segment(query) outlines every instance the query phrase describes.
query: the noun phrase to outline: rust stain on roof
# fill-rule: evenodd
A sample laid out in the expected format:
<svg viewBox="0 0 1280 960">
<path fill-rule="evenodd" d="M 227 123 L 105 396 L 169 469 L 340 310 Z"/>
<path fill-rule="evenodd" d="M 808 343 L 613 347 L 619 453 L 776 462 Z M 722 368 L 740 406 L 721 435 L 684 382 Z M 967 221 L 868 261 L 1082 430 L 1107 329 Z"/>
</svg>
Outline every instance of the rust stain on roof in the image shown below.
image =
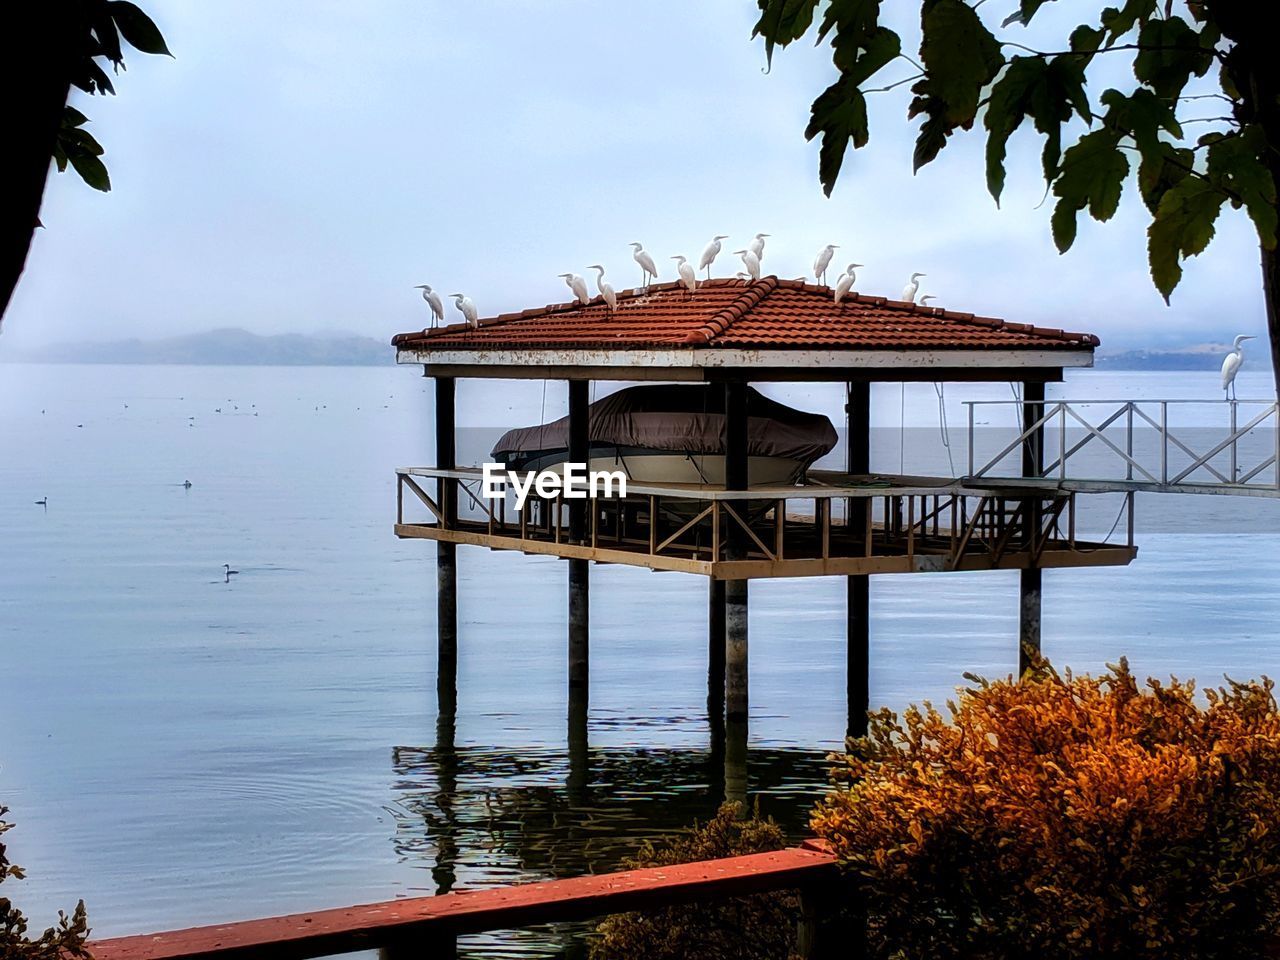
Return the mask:
<svg viewBox="0 0 1280 960">
<path fill-rule="evenodd" d="M 1095 335 L 1040 327 L 878 297 L 850 294 L 837 306 L 828 287 L 768 276 L 754 283 L 737 279 L 715 279 L 703 282 L 692 295 L 677 282 L 619 292 L 617 313 L 610 314 L 602 299 L 550 305 L 482 320 L 476 331 L 459 324 L 396 335 L 391 341 L 396 347 L 420 350 L 679 348 L 906 350 L 989 349 L 1093 349 L 1100 342 Z"/>
</svg>

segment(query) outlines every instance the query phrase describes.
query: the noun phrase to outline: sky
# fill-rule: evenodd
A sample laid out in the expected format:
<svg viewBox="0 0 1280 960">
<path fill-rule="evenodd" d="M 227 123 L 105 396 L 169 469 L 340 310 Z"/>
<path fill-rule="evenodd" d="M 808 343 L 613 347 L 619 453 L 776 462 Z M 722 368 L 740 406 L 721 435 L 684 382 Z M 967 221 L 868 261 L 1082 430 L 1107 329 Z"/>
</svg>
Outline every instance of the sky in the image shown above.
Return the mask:
<svg viewBox="0 0 1280 960">
<path fill-rule="evenodd" d="M 642 4 L 588 0 L 366 0 L 147 0 L 175 58 L 129 55 L 114 97 L 75 97 L 105 149 L 114 190 L 98 194 L 69 174 L 51 174 L 38 234 L 0 339 L 0 354 L 56 343 L 175 335 L 234 325 L 262 333 L 350 331 L 383 339 L 428 323 L 415 283 L 470 294 L 483 316 L 570 299 L 560 275 L 600 261 L 619 290 L 640 282 L 628 243 L 639 240 L 657 259 L 662 279 L 674 279 L 672 254 L 696 258 L 713 234 L 729 234 L 714 274 L 731 277 L 741 265 L 729 252 L 766 231 L 765 272 L 791 278 L 807 274 L 821 245 L 838 243 L 837 264 L 860 261 L 858 292 L 896 297 L 914 270 L 938 306 L 1101 335 L 1104 349 L 1174 346 L 1264 331 L 1256 238 L 1244 214 L 1228 210 L 1208 251 L 1193 262 L 1168 308 L 1150 283 L 1145 256 L 1146 212 L 1131 187 L 1108 225 L 1083 217 L 1075 249 L 1060 257 L 1051 242 L 1036 136 L 1024 130 L 1012 142 L 1009 183 L 999 209 L 985 191 L 982 135 L 958 136 L 935 163 L 913 176 L 909 167 L 915 126 L 906 122 L 907 87 L 872 97 L 870 147 L 849 154 L 833 197 L 824 198 L 817 179 L 817 144 L 803 139 L 811 101 L 834 77 L 828 50 L 804 41 L 776 54 L 767 72 L 762 41 L 749 38 L 757 11 L 751 0 L 655 0 Z M 919 45 L 911 21 L 898 23 L 908 49 Z M 1043 15 L 1045 36 L 1057 36 L 1063 24 Z M 887 80 L 912 72 L 899 63 Z"/>
</svg>

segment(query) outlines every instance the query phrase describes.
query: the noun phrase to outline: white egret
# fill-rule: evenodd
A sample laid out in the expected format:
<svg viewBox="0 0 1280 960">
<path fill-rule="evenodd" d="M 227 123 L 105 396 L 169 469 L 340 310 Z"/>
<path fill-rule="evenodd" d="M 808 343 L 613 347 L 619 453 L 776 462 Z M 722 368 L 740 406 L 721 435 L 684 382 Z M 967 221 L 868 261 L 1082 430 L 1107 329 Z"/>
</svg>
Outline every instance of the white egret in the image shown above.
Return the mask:
<svg viewBox="0 0 1280 960">
<path fill-rule="evenodd" d="M 1243 351 L 1243 342 L 1256 337 L 1246 335 L 1240 335 L 1235 338 L 1232 351 L 1225 358 L 1221 368 L 1222 386 L 1227 395 L 1227 399 L 1236 399 L 1236 394 L 1234 383 L 1237 374 L 1244 360 Z"/>
<path fill-rule="evenodd" d="M 729 237 L 726 235 L 716 235 L 704 250 L 700 258 L 698 270 L 706 270 L 707 275 L 707 279 L 710 279 L 710 267 L 720 252 L 722 248 L 720 241 Z"/>
<path fill-rule="evenodd" d="M 755 237 L 748 245 L 748 249 L 755 254 L 758 259 L 762 260 L 765 243 L 765 239 L 772 235 L 764 233 L 757 233 Z"/>
<path fill-rule="evenodd" d="M 920 298 L 919 303 L 920 306 L 929 306 L 929 301 L 938 299 L 933 295 L 925 295 Z"/>
<path fill-rule="evenodd" d="M 617 305 L 617 297 L 612 285 L 605 281 L 604 276 L 605 270 L 603 266 L 598 264 L 588 266 L 588 269 L 598 270 L 597 285 L 600 294 L 605 301 L 611 313 L 616 311 Z"/>
<path fill-rule="evenodd" d="M 857 263 L 852 263 L 848 265 L 846 272 L 839 279 L 836 285 L 834 295 L 834 303 L 839 304 L 846 295 L 851 291 L 856 280 L 856 269 L 864 265 Z"/>
<path fill-rule="evenodd" d="M 826 271 L 833 257 L 835 249 L 839 249 L 837 245 L 828 244 L 820 251 L 815 259 L 813 273 L 815 279 L 824 284 L 826 283 Z"/>
<path fill-rule="evenodd" d="M 734 251 L 734 253 L 740 256 L 752 281 L 752 282 L 760 280 L 760 261 L 756 254 L 749 249 Z"/>
<path fill-rule="evenodd" d="M 926 276 L 926 274 L 917 272 L 912 274 L 909 283 L 904 287 L 901 298 L 902 301 L 913 303 L 919 290 L 919 278 Z"/>
<path fill-rule="evenodd" d="M 467 325 L 473 329 L 477 329 L 479 325 L 477 309 L 472 299 L 461 293 L 455 293 L 449 295 L 455 299 L 455 304 L 457 308 L 463 315 Z"/>
<path fill-rule="evenodd" d="M 590 299 L 586 283 L 580 275 L 571 272 L 558 275 L 560 278 L 564 279 L 566 284 L 574 294 L 576 300 L 585 305 Z"/>
<path fill-rule="evenodd" d="M 679 282 L 684 285 L 691 294 L 696 291 L 697 283 L 696 274 L 692 266 L 683 255 L 679 255 L 670 258 L 677 261 L 677 270 L 679 277 Z"/>
<path fill-rule="evenodd" d="M 430 285 L 422 284 L 414 288 L 422 290 L 422 298 L 429 306 L 432 317 L 432 321 L 431 325 L 434 329 L 438 322 L 442 321 L 444 316 L 444 305 L 439 295 L 435 293 Z"/>
<path fill-rule="evenodd" d="M 647 289 L 649 285 L 649 279 L 657 277 L 656 265 L 651 255 L 645 251 L 639 242 L 632 242 L 633 252 L 633 258 L 642 269 L 642 285 Z"/>
</svg>

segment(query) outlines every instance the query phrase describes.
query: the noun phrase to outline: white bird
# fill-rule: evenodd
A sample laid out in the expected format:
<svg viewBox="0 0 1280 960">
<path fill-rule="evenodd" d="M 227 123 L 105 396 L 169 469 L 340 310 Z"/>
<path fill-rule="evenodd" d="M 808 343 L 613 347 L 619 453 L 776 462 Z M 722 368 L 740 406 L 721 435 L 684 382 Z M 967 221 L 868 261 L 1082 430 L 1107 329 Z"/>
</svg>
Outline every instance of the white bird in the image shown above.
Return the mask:
<svg viewBox="0 0 1280 960">
<path fill-rule="evenodd" d="M 586 283 L 580 275 L 571 272 L 558 275 L 560 278 L 564 279 L 566 284 L 574 294 L 576 300 L 585 305 L 590 299 Z"/>
<path fill-rule="evenodd" d="M 926 295 L 921 297 L 919 301 L 919 305 L 925 307 L 929 306 L 929 301 L 937 299 L 937 297 L 933 295 Z"/>
<path fill-rule="evenodd" d="M 605 281 L 604 276 L 605 271 L 603 266 L 598 264 L 588 266 L 588 269 L 598 270 L 597 285 L 600 294 L 607 304 L 610 312 L 615 312 L 617 307 L 617 297 L 612 285 Z"/>
<path fill-rule="evenodd" d="M 704 250 L 700 258 L 698 270 L 706 270 L 707 275 L 707 279 L 710 279 L 710 267 L 722 249 L 720 241 L 727 238 L 729 235 L 716 235 Z"/>
<path fill-rule="evenodd" d="M 834 293 L 834 303 L 839 304 L 846 295 L 851 291 L 856 280 L 856 269 L 864 265 L 857 263 L 852 263 L 848 265 L 846 272 L 839 279 L 836 285 Z"/>
<path fill-rule="evenodd" d="M 679 255 L 670 258 L 677 261 L 677 271 L 681 282 L 691 294 L 696 291 L 697 283 L 696 274 L 692 266 L 683 255 Z"/>
<path fill-rule="evenodd" d="M 644 250 L 641 243 L 632 241 L 633 253 L 633 258 L 642 269 L 642 284 L 647 290 L 649 283 L 649 278 L 657 279 L 656 265 L 651 255 Z"/>
<path fill-rule="evenodd" d="M 913 303 L 919 290 L 919 278 L 926 276 L 926 274 L 917 272 L 912 274 L 909 282 L 904 288 L 902 293 L 901 300 L 906 302 Z"/>
<path fill-rule="evenodd" d="M 1256 338 L 1248 335 L 1240 335 L 1235 338 L 1232 351 L 1226 356 L 1221 367 L 1222 385 L 1228 399 L 1236 399 L 1234 383 L 1237 374 L 1243 362 L 1243 341 Z"/>
<path fill-rule="evenodd" d="M 734 253 L 740 256 L 752 281 L 752 282 L 760 280 L 760 261 L 757 255 L 749 249 L 734 251 Z"/>
<path fill-rule="evenodd" d="M 422 290 L 422 298 L 428 305 L 430 309 L 432 317 L 432 327 L 434 328 L 438 322 L 442 321 L 444 316 L 444 305 L 439 295 L 435 293 L 430 285 L 422 284 L 414 288 Z"/>
<path fill-rule="evenodd" d="M 755 254 L 758 259 L 762 260 L 765 243 L 765 238 L 772 236 L 765 233 L 757 233 L 755 237 L 748 245 L 748 249 Z"/>
<path fill-rule="evenodd" d="M 455 299 L 455 304 L 457 308 L 463 315 L 467 325 L 473 329 L 477 329 L 479 325 L 477 309 L 472 299 L 461 293 L 455 293 L 449 295 Z"/>
<path fill-rule="evenodd" d="M 828 244 L 819 252 L 815 261 L 813 273 L 815 279 L 825 284 L 826 280 L 826 272 L 829 265 L 838 246 L 832 244 Z"/>
</svg>

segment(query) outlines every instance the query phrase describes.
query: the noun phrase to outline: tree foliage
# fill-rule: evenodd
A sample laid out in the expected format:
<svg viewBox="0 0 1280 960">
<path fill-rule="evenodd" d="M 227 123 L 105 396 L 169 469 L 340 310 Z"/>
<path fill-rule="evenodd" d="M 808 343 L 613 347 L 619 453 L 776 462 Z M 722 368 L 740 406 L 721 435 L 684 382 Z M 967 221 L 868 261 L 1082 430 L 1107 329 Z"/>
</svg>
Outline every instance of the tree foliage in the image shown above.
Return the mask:
<svg viewBox="0 0 1280 960">
<path fill-rule="evenodd" d="M 1143 690 L 1123 663 L 1100 678 L 1060 676 L 1046 668 L 1017 682 L 975 682 L 944 715 L 927 704 L 898 717 L 886 710 L 873 716 L 870 734 L 837 770 L 837 788 L 817 809 L 812 824 L 860 884 L 873 958 L 929 957 L 935 960 L 1003 960 L 1012 956 L 1054 960 L 1231 960 L 1264 955 L 1263 945 L 1280 927 L 1280 717 L 1269 680 L 1205 691 L 1202 704 L 1191 683 L 1149 681 Z"/>
<path fill-rule="evenodd" d="M 7 897 L 0 896 L 0 960 L 70 960 L 74 958 L 91 958 L 85 943 L 89 932 L 84 902 L 80 901 L 70 917 L 60 911 L 58 923 L 33 940 L 27 936 L 27 920 Z M 0 839 L 0 884 L 8 878 L 19 880 L 24 877 L 24 870 L 8 861 L 5 844 Z M 11 828 L 12 824 L 2 820 L 9 808 L 0 805 L 0 837 Z"/>
<path fill-rule="evenodd" d="M 599 925 L 600 937 L 591 943 L 590 960 L 680 960 L 695 957 L 705 960 L 784 960 L 795 951 L 796 925 L 799 911 L 798 898 L 792 893 L 769 893 L 720 901 L 664 908 L 640 913 L 626 913 L 609 917 Z M 758 816 L 743 819 L 741 804 L 727 803 L 705 825 L 695 825 L 690 832 L 655 845 L 648 843 L 622 866 L 626 869 L 640 869 L 779 850 L 785 846 L 787 840 L 778 824 Z"/>
<path fill-rule="evenodd" d="M 87 34 L 81 38 L 83 46 L 78 56 L 74 58 L 70 84 L 88 94 L 115 94 L 113 82 L 100 60 L 104 60 L 117 74 L 124 66 L 123 41 L 143 53 L 172 56 L 159 30 L 149 16 L 129 0 L 95 0 L 88 4 Z M 103 191 L 110 191 L 110 177 L 101 157 L 105 151 L 96 138 L 84 128 L 89 118 L 68 103 L 65 108 L 52 156 L 59 172 L 65 172 L 68 165 L 92 188 Z"/>
<path fill-rule="evenodd" d="M 1031 49 L 1015 39 L 1052 0 L 1005 0 L 1004 9 L 958 0 L 919 0 L 922 42 L 916 59 L 903 53 L 901 37 L 882 21 L 883 0 L 758 0 L 761 15 L 754 32 L 765 39 L 766 56 L 807 34 L 822 10 L 816 40 L 829 41 L 839 78 L 814 101 L 806 137 L 820 139 L 819 178 L 830 195 L 850 144 L 859 149 L 870 141 L 865 95 L 911 83 L 907 118 L 919 121 L 913 159 L 916 170 L 937 158 L 954 134 L 980 126 L 986 133 L 987 188 L 998 204 L 1005 184 L 1007 143 L 1026 124 L 1042 139 L 1042 175 L 1055 200 L 1051 221 L 1055 244 L 1064 253 L 1076 239 L 1080 211 L 1102 222 L 1113 217 L 1125 186 L 1134 178 L 1151 217 L 1147 248 L 1153 281 L 1167 300 L 1181 278 L 1183 261 L 1205 250 L 1224 205 L 1247 211 L 1264 251 L 1274 254 L 1277 236 L 1276 176 L 1280 168 L 1280 67 L 1269 25 L 1273 4 L 1228 0 L 1116 0 L 1070 31 L 1057 49 Z M 1095 100 L 1089 96 L 1088 73 L 1104 58 L 1129 57 L 1134 83 L 1129 89 L 1106 88 Z M 1188 125 L 1209 132 L 1193 139 Z"/>
</svg>

